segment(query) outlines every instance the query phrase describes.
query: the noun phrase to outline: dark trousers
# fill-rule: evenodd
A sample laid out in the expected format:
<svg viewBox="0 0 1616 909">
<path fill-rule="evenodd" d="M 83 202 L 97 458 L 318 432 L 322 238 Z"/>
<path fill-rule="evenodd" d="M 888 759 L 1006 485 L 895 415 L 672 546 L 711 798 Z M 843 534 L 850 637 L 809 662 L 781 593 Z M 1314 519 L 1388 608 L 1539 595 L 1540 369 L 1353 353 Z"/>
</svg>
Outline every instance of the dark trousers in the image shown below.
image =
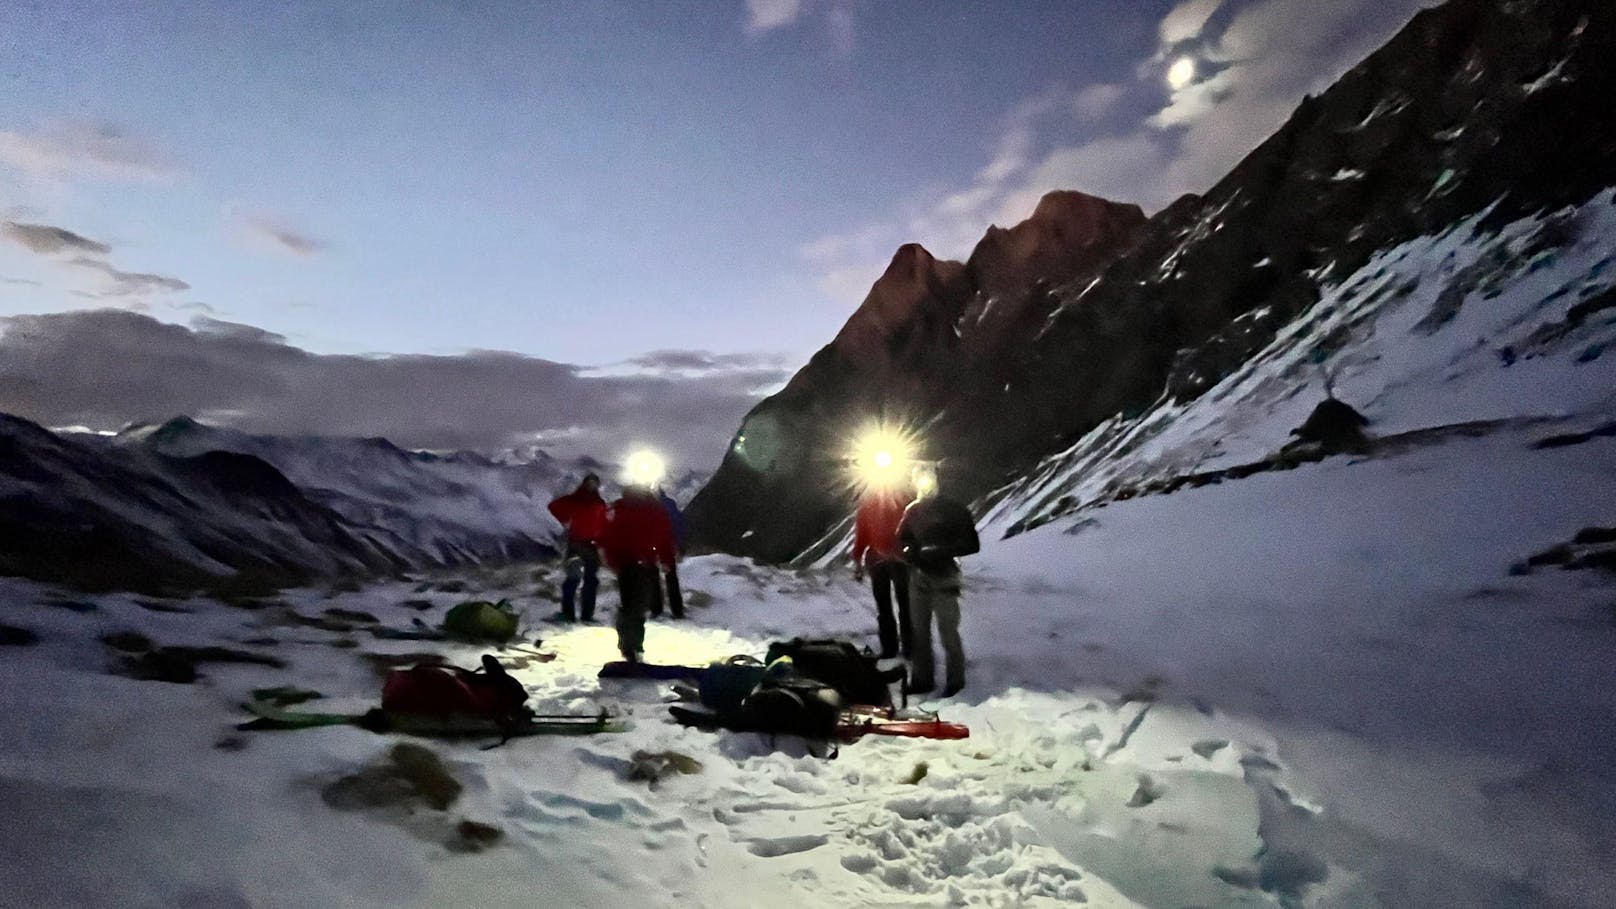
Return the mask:
<svg viewBox="0 0 1616 909">
<path fill-rule="evenodd" d="M 580 584 L 582 588 L 582 618 L 586 621 L 592 620 L 594 615 L 598 584 L 599 555 L 595 545 L 569 541 L 563 563 L 565 577 L 561 591 L 562 600 L 561 611 L 563 616 L 568 619 L 576 618 L 575 603 Z"/>
<path fill-rule="evenodd" d="M 658 597 L 661 583 L 657 565 L 630 564 L 623 567 L 617 575 L 621 602 L 616 617 L 619 650 L 625 660 L 636 661 L 643 651 L 646 617 Z"/>
<path fill-rule="evenodd" d="M 654 617 L 661 617 L 665 603 L 673 619 L 682 619 L 685 615 L 681 588 L 676 565 L 663 568 L 662 572 L 665 585 L 665 601 L 663 588 L 658 589 L 650 613 Z"/>
<path fill-rule="evenodd" d="M 909 569 L 903 562 L 893 560 L 874 563 L 868 568 L 877 609 L 878 629 L 883 656 L 902 654 L 906 659 L 912 652 L 912 637 L 909 589 Z M 897 612 L 895 621 L 892 599 L 895 594 L 897 602 Z"/>
</svg>

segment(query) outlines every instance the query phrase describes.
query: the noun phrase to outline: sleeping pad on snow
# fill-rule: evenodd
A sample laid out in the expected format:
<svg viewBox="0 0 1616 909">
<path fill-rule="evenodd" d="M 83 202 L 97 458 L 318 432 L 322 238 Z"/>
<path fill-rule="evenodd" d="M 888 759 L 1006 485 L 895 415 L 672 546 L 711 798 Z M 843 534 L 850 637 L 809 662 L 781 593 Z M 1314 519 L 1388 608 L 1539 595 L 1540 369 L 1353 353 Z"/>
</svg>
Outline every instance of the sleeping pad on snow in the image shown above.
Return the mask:
<svg viewBox="0 0 1616 909">
<path fill-rule="evenodd" d="M 390 713 L 379 707 L 360 713 L 344 713 L 289 710 L 262 701 L 245 704 L 245 709 L 254 715 L 254 719 L 238 724 L 236 729 L 246 731 L 289 730 L 348 725 L 379 733 L 395 732 L 425 737 L 468 737 L 487 736 L 520 737 L 539 735 L 570 735 L 623 732 L 627 724 L 603 711 L 598 714 L 539 715 L 531 714 L 517 718 L 504 727 L 485 718 L 468 716 L 440 717 Z"/>
<path fill-rule="evenodd" d="M 509 675 L 495 657 L 484 654 L 480 672 L 434 664 L 424 664 L 390 671 L 385 679 L 380 707 L 358 714 L 324 713 L 285 710 L 272 704 L 257 703 L 246 706 L 257 718 L 241 725 L 241 729 L 289 729 L 350 724 L 378 732 L 397 731 L 420 735 L 464 735 L 499 734 L 508 737 L 522 735 L 614 731 L 604 710 L 600 715 L 539 716 L 524 705 L 529 696 L 521 683 Z"/>
</svg>

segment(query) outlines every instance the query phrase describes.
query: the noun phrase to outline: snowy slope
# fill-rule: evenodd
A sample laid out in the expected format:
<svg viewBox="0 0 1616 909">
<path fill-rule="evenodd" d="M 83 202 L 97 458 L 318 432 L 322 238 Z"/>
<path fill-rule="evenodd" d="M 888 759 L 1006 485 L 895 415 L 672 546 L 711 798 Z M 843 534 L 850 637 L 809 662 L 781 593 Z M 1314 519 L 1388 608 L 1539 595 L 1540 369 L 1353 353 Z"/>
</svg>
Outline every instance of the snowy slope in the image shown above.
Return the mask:
<svg viewBox="0 0 1616 909">
<path fill-rule="evenodd" d="M 1616 705 L 1609 679 L 1615 581 L 1599 573 L 1509 574 L 1512 562 L 1609 515 L 1616 493 L 1616 437 L 1539 450 L 1533 446 L 1562 422 L 1445 438 L 1359 461 L 1342 457 L 1208 487 L 1135 498 L 998 541 L 969 563 L 965 629 L 971 686 L 943 711 L 974 729 L 965 743 L 862 740 L 827 762 L 794 742 L 687 731 L 666 721 L 659 686 L 593 678 L 615 647 L 610 627 L 536 628 L 559 660 L 518 669 L 540 708 L 577 711 L 613 704 L 633 719 L 630 732 L 584 739 L 528 739 L 483 752 L 475 744 L 429 743 L 466 790 L 449 809 L 339 811 L 320 796 L 332 781 L 383 755 L 396 739 L 348 729 L 234 735 L 235 706 L 256 686 L 295 684 L 322 690 L 337 708 L 373 700 L 380 684 L 364 653 L 440 650 L 462 665 L 474 662 L 473 648 L 372 640 L 365 632 L 315 629 L 291 616 L 357 608 L 399 627 L 468 596 L 510 595 L 533 616 L 549 613 L 556 579 L 550 568 L 468 576 L 456 592 L 396 583 L 329 598 L 299 592 L 278 603 L 75 601 L 36 585 L 4 581 L 5 622 L 38 631 L 39 646 L 0 650 L 0 837 L 16 860 L 0 866 L 0 892 L 31 906 L 813 906 L 1380 907 L 1603 907 L 1616 881 L 1616 784 L 1606 759 Z M 651 658 L 680 663 L 761 650 L 768 639 L 797 634 L 873 634 L 867 595 L 842 572 L 770 570 L 721 556 L 686 562 L 694 622 L 653 624 L 646 645 Z M 212 665 L 197 686 L 137 681 L 108 674 L 109 653 L 96 636 L 136 628 L 163 644 L 229 644 L 287 660 L 288 668 Z M 649 785 L 629 778 L 636 752 L 668 749 L 699 759 L 702 770 Z M 504 839 L 475 855 L 445 847 L 462 817 L 499 826 Z"/>
</svg>

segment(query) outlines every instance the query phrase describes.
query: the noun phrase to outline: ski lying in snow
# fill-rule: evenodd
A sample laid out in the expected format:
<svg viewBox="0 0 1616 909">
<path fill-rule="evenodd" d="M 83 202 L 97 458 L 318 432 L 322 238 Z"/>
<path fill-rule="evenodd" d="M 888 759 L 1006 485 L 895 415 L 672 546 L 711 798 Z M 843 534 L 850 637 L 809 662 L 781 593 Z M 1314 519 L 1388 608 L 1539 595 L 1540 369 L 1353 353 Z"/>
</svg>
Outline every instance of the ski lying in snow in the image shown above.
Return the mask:
<svg viewBox="0 0 1616 909">
<path fill-rule="evenodd" d="M 875 712 L 860 712 L 856 709 L 844 711 L 836 729 L 836 737 L 843 741 L 852 741 L 867 735 L 882 735 L 900 737 L 952 740 L 964 739 L 969 736 L 969 728 L 962 724 L 942 721 L 934 715 L 909 719 L 894 719 L 882 716 Z M 682 705 L 670 705 L 669 710 L 671 715 L 683 725 L 706 730 L 756 731 L 737 726 L 710 710 Z M 861 708 L 870 711 L 878 711 L 885 708 Z"/>
<path fill-rule="evenodd" d="M 645 663 L 633 663 L 625 661 L 613 661 L 604 664 L 598 674 L 598 678 L 670 680 L 679 680 L 700 679 L 708 667 L 683 666 Z"/>
<path fill-rule="evenodd" d="M 532 715 L 506 728 L 486 719 L 469 717 L 444 718 L 388 713 L 376 708 L 360 713 L 337 713 L 287 710 L 265 702 L 253 702 L 243 706 L 256 717 L 235 727 L 245 731 L 286 730 L 338 726 L 355 726 L 375 732 L 395 732 L 426 737 L 493 736 L 509 737 L 624 732 L 627 726 L 604 711 L 598 714 Z"/>
</svg>

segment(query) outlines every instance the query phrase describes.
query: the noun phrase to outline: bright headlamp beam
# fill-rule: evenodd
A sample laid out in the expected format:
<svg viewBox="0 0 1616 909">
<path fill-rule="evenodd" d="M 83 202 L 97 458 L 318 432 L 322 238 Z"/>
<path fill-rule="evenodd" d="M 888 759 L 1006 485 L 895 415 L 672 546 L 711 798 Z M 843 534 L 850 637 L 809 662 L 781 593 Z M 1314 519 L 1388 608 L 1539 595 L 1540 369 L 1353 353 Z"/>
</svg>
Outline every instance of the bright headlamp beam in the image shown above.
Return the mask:
<svg viewBox="0 0 1616 909">
<path fill-rule="evenodd" d="M 665 471 L 665 464 L 659 455 L 649 450 L 639 450 L 630 455 L 625 464 L 624 473 L 625 481 L 628 485 L 650 487 L 654 486 L 663 478 Z"/>
<path fill-rule="evenodd" d="M 870 426 L 852 441 L 849 463 L 851 473 L 857 484 L 867 488 L 896 488 L 906 484 L 915 446 L 910 436 L 900 430 L 878 424 Z"/>
</svg>

